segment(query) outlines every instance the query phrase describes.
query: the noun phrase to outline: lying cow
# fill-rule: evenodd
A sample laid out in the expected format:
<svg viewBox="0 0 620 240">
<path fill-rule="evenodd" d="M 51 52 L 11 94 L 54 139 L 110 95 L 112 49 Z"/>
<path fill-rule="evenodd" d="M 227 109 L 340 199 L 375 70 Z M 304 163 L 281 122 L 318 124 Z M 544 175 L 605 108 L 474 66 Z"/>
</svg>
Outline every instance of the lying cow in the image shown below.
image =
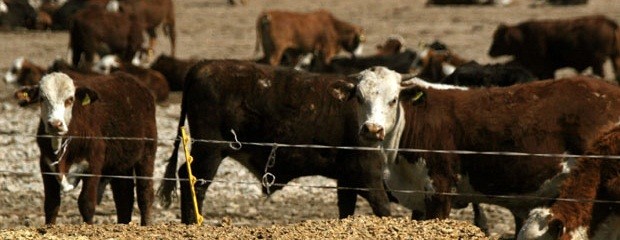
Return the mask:
<svg viewBox="0 0 620 240">
<path fill-rule="evenodd" d="M 595 15 L 569 19 L 555 20 L 527 21 L 514 26 L 499 25 L 495 31 L 492 44 L 489 50 L 489 56 L 494 57 L 505 55 L 514 56 L 514 60 L 529 70 L 540 79 L 554 78 L 555 71 L 560 68 L 569 67 L 573 68 L 580 72 L 591 66 L 595 75 L 604 77 L 603 63 L 610 57 L 616 73 L 617 80 L 620 75 L 620 28 L 616 22 L 602 15 Z"/>
<path fill-rule="evenodd" d="M 268 64 L 274 66 L 279 64 L 283 55 L 287 49 L 292 49 L 298 51 L 302 54 L 309 53 L 317 53 L 321 62 L 328 65 L 332 58 L 342 49 L 343 49 L 355 55 L 361 54 L 361 46 L 365 39 L 362 28 L 338 19 L 326 10 L 319 10 L 307 13 L 280 11 L 273 10 L 264 12 L 258 17 L 256 25 L 257 36 L 256 43 L 257 53 L 261 45 L 264 53 L 263 61 Z"/>
<path fill-rule="evenodd" d="M 39 66 L 27 59 L 23 57 L 18 57 L 13 63 L 9 69 L 5 74 L 4 79 L 7 83 L 16 83 L 21 86 L 33 85 L 37 85 L 44 74 L 46 74 L 47 70 L 46 68 Z"/>
<path fill-rule="evenodd" d="M 498 86 L 503 87 L 513 85 L 519 83 L 524 83 L 532 81 L 536 79 L 528 70 L 516 64 L 490 64 L 482 65 L 474 61 L 472 61 L 455 68 L 454 72 L 444 78 L 441 82 L 445 84 L 474 87 L 479 86 Z"/>
<path fill-rule="evenodd" d="M 452 50 L 448 49 L 446 45 L 438 41 L 435 41 L 428 45 L 419 53 L 419 57 L 414 61 L 413 65 L 418 68 L 418 77 L 428 81 L 437 83 L 442 81 L 445 77 L 449 75 L 458 67 L 470 61 L 466 60 L 453 52 Z"/>
<path fill-rule="evenodd" d="M 325 73 L 353 74 L 372 67 L 375 66 L 382 66 L 400 73 L 409 73 L 412 65 L 417 57 L 417 53 L 409 49 L 390 55 L 381 55 L 361 57 L 352 58 L 344 57 L 339 57 L 333 58 L 329 65 L 322 65 L 321 61 L 315 59 L 312 61 L 308 70 L 312 72 Z"/>
<path fill-rule="evenodd" d="M 402 93 L 401 100 L 404 106 L 406 123 L 399 145 L 400 149 L 460 150 L 471 151 L 500 151 L 534 153 L 565 153 L 582 154 L 601 127 L 617 121 L 620 114 L 620 88 L 604 81 L 581 76 L 567 79 L 539 81 L 502 88 L 444 89 L 428 88 L 428 83 L 421 81 L 413 88 Z M 545 201 L 534 197 L 554 197 L 558 195 L 559 187 L 567 172 L 571 171 L 574 161 L 570 159 L 551 158 L 535 156 L 491 155 L 479 154 L 453 154 L 400 151 L 398 160 L 387 162 L 386 184 L 400 203 L 412 209 L 412 218 L 447 218 L 452 204 L 460 206 L 470 202 L 496 204 L 507 208 L 513 213 L 518 230 L 532 208 L 542 205 Z M 522 198 L 494 198 L 493 195 L 508 195 Z M 452 197 L 441 193 L 451 193 L 453 189 L 461 196 Z M 417 191 L 412 194 L 398 190 Z"/>
<path fill-rule="evenodd" d="M 198 62 L 198 60 L 192 59 L 180 59 L 173 57 L 165 55 L 161 55 L 151 64 L 150 68 L 163 74 L 167 81 L 170 89 L 170 91 L 183 91 L 183 82 L 184 84 L 186 74 L 193 65 Z"/>
<path fill-rule="evenodd" d="M 130 63 L 122 61 L 120 58 L 114 55 L 106 55 L 98 62 L 93 65 L 92 70 L 95 72 L 102 74 L 111 74 L 109 73 L 120 71 L 131 74 L 147 87 L 152 93 L 157 102 L 161 102 L 167 100 L 170 90 L 165 77 L 160 73 L 151 69 L 135 66 Z"/>
<path fill-rule="evenodd" d="M 151 208 L 153 200 L 152 178 L 157 144 L 157 134 L 154 101 L 149 91 L 128 74 L 121 73 L 107 76 L 84 78 L 70 77 L 63 73 L 51 73 L 42 78 L 39 86 L 21 89 L 16 95 L 23 103 L 41 102 L 41 113 L 37 136 L 37 144 L 41 152 L 40 163 L 45 193 L 45 224 L 55 224 L 61 200 L 61 191 L 72 190 L 80 179 L 84 183 L 78 201 L 78 205 L 84 222 L 92 224 L 96 206 L 100 175 L 117 175 L 147 177 L 138 179 L 126 178 L 115 178 L 111 180 L 116 205 L 117 219 L 118 223 L 127 223 L 131 221 L 134 199 L 134 184 L 138 200 L 142 226 L 151 223 Z M 122 140 L 113 138 L 139 138 L 140 140 Z M 71 176 L 86 173 L 95 176 Z"/>
<path fill-rule="evenodd" d="M 561 187 L 558 200 L 549 207 L 538 208 L 531 211 L 528 219 L 519 233 L 518 239 L 618 239 L 620 235 L 620 211 L 618 203 L 611 203 L 620 201 L 620 164 L 617 159 L 593 158 L 578 158 L 574 170 L 569 175 Z M 613 128 L 601 132 L 586 153 L 588 155 L 611 155 L 616 156 L 620 155 L 620 126 L 617 122 Z M 595 203 L 594 201 L 609 201 Z"/>
<path fill-rule="evenodd" d="M 27 0 L 0 0 L 0 29 L 5 30 L 11 30 L 19 28 L 34 29 L 36 28 L 37 18 L 37 13 L 35 9 L 29 4 Z"/>
<path fill-rule="evenodd" d="M 310 148 L 277 148 L 277 163 L 267 170 L 276 176 L 275 184 L 284 184 L 297 177 L 312 175 L 321 175 L 336 179 L 339 187 L 347 188 L 355 187 L 372 189 L 368 191 L 338 189 L 339 217 L 353 215 L 358 194 L 367 199 L 374 213 L 380 216 L 390 215 L 389 200 L 384 188 L 382 177 L 383 158 L 395 158 L 395 151 L 388 154 L 378 150 L 394 148 L 397 144 L 400 125 L 402 116 L 398 98 L 401 80 L 400 74 L 382 67 L 370 69 L 348 78 L 340 75 L 320 75 L 240 61 L 225 60 L 220 61 L 202 61 L 193 66 L 186 78 L 179 122 L 181 127 L 187 118 L 193 139 L 203 139 L 233 141 L 238 137 L 240 141 L 293 144 L 316 144 L 334 146 L 363 146 L 377 148 L 377 151 L 358 151 Z M 260 179 L 264 173 L 271 147 L 244 146 L 238 150 L 229 149 L 228 145 L 194 142 L 191 149 L 193 174 L 199 179 L 208 180 L 205 184 L 195 185 L 200 211 L 208 187 L 224 157 L 228 156 L 236 159 Z M 188 182 L 181 182 L 181 214 L 183 223 L 195 222 Z M 160 201 L 166 205 L 170 204 L 170 196 L 175 187 L 175 181 L 164 181 L 159 190 Z M 175 176 L 179 143 L 177 139 L 164 176 L 169 179 Z M 178 173 L 180 178 L 188 178 L 186 167 L 182 166 Z"/>
</svg>

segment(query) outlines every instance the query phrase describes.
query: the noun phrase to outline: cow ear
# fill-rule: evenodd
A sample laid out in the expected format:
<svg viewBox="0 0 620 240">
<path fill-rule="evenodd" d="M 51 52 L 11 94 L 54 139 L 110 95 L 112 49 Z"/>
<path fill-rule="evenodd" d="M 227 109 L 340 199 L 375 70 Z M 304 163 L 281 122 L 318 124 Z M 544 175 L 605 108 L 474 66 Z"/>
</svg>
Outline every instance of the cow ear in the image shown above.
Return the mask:
<svg viewBox="0 0 620 240">
<path fill-rule="evenodd" d="M 403 103 L 408 104 L 416 105 L 424 102 L 426 98 L 426 94 L 421 87 L 412 87 L 410 88 L 405 88 L 401 90 L 399 98 Z"/>
<path fill-rule="evenodd" d="M 23 107 L 36 103 L 40 102 L 39 86 L 37 85 L 33 85 L 35 86 L 25 86 L 18 89 L 14 94 L 14 98 L 18 100 L 18 104 Z"/>
<path fill-rule="evenodd" d="M 75 94 L 76 100 L 80 102 L 82 106 L 88 105 L 98 100 L 98 93 L 93 90 L 89 88 L 82 87 L 78 87 Z"/>
<path fill-rule="evenodd" d="M 343 102 L 347 101 L 352 98 L 355 94 L 355 84 L 341 80 L 338 80 L 338 81 L 331 84 L 330 87 L 330 92 L 333 97 Z"/>
</svg>

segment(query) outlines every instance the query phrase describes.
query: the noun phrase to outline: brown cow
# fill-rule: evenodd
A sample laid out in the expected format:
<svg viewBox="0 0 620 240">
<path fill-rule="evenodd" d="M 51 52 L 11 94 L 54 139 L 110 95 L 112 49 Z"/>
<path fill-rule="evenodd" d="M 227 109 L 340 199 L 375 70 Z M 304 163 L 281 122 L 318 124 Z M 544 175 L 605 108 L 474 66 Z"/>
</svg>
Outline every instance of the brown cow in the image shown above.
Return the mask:
<svg viewBox="0 0 620 240">
<path fill-rule="evenodd" d="M 109 74 L 113 72 L 120 71 L 128 73 L 134 76 L 148 88 L 152 93 L 157 102 L 167 101 L 170 89 L 165 77 L 160 73 L 155 70 L 135 66 L 130 63 L 121 61 L 121 59 L 114 55 L 105 55 L 99 62 L 95 63 L 92 69 L 95 72 L 102 74 Z"/>
<path fill-rule="evenodd" d="M 16 83 L 21 86 L 32 85 L 37 85 L 44 74 L 46 74 L 47 70 L 46 68 L 37 65 L 28 60 L 23 57 L 18 57 L 13 63 L 9 70 L 5 73 L 4 80 L 8 83 Z"/>
<path fill-rule="evenodd" d="M 283 55 L 287 49 L 291 49 L 302 54 L 307 53 L 316 53 L 324 64 L 328 64 L 330 61 L 342 48 L 347 51 L 355 55 L 361 54 L 361 45 L 365 40 L 364 34 L 362 28 L 340 20 L 335 17 L 326 10 L 318 10 L 313 12 L 305 13 L 272 10 L 264 12 L 258 17 L 256 25 L 257 36 L 256 43 L 256 52 L 261 44 L 264 52 L 264 62 L 274 66 L 279 64 Z"/>
<path fill-rule="evenodd" d="M 569 175 L 562 185 L 558 199 L 551 207 L 543 207 L 532 210 L 529 218 L 519 233 L 518 239 L 561 239 L 565 240 L 576 239 L 618 239 L 620 235 L 620 209 L 618 203 L 602 202 L 595 203 L 594 201 L 620 201 L 620 162 L 616 159 L 592 158 L 579 158 L 576 163 L 575 168 Z M 612 128 L 601 132 L 586 153 L 588 155 L 608 155 L 616 156 L 620 155 L 620 126 L 617 122 Z"/>
<path fill-rule="evenodd" d="M 378 149 L 389 149 L 396 146 L 398 139 L 396 122 L 401 111 L 397 98 L 402 78 L 400 74 L 382 67 L 370 69 L 348 78 L 340 75 L 321 75 L 302 72 L 287 68 L 280 68 L 248 62 L 228 60 L 199 61 L 187 74 L 184 88 L 179 126 L 183 126 L 186 118 L 193 138 L 232 141 L 238 137 L 239 141 L 297 144 L 316 144 L 334 146 L 366 146 L 375 148 L 379 151 L 349 151 L 341 149 L 299 148 L 277 148 L 277 164 L 267 170 L 276 176 L 275 183 L 284 184 L 297 177 L 312 175 L 320 175 L 337 179 L 339 187 L 356 187 L 372 189 L 368 191 L 338 189 L 338 202 L 340 217 L 353 215 L 358 194 L 367 199 L 376 215 L 385 216 L 390 214 L 388 197 L 384 189 L 382 164 L 383 158 L 394 158 L 395 152 L 385 153 Z M 193 174 L 199 179 L 208 180 L 205 184 L 195 185 L 200 211 L 208 187 L 224 157 L 229 156 L 237 160 L 246 167 L 260 180 L 263 173 L 272 147 L 244 146 L 236 151 L 226 145 L 201 142 L 194 142 L 191 149 Z M 181 214 L 183 223 L 195 222 L 188 182 L 181 182 Z M 176 181 L 164 181 L 160 187 L 160 198 L 162 203 L 169 204 Z M 174 177 L 176 171 L 179 141 L 175 141 L 174 149 L 166 170 L 166 178 Z M 179 178 L 187 178 L 186 166 L 182 166 L 178 172 Z M 382 98 L 383 94 L 397 97 L 393 98 Z"/>
<path fill-rule="evenodd" d="M 117 175 L 147 177 L 138 179 L 126 178 L 113 178 L 111 183 L 116 205 L 117 219 L 118 223 L 127 223 L 131 221 L 134 199 L 134 184 L 143 225 L 149 224 L 153 199 L 152 179 L 155 155 L 157 146 L 157 134 L 154 101 L 149 91 L 128 74 L 121 73 L 105 76 L 84 78 L 69 76 L 63 73 L 51 73 L 43 77 L 39 86 L 22 89 L 16 96 L 27 103 L 41 102 L 41 113 L 37 136 L 37 144 L 41 152 L 40 163 L 45 193 L 45 224 L 55 224 L 61 202 L 61 192 L 73 189 L 79 180 L 83 181 L 82 190 L 78 199 L 78 206 L 84 222 L 92 224 L 96 206 L 100 175 Z M 118 138 L 138 138 L 141 140 L 113 139 L 103 139 L 103 137 Z M 95 176 L 78 176 L 74 174 L 91 174 Z"/>
<path fill-rule="evenodd" d="M 159 72 L 164 75 L 169 86 L 171 91 L 183 91 L 183 82 L 184 84 L 186 74 L 193 65 L 199 61 L 195 59 L 189 59 L 183 60 L 175 58 L 170 56 L 165 55 L 161 55 L 151 64 L 150 68 Z"/>
<path fill-rule="evenodd" d="M 604 81 L 581 76 L 558 80 L 539 81 L 499 88 L 480 88 L 465 90 L 444 90 L 427 87 L 428 83 L 420 81 L 418 87 L 403 92 L 401 98 L 404 106 L 406 122 L 399 148 L 410 149 L 522 152 L 527 153 L 567 153 L 580 154 L 585 152 L 588 142 L 594 138 L 599 129 L 618 120 L 620 113 L 620 88 Z M 448 218 L 452 203 L 461 206 L 469 202 L 497 204 L 506 207 L 513 213 L 518 230 L 530 210 L 546 202 L 539 199 L 505 198 L 494 198 L 486 195 L 504 195 L 524 197 L 555 197 L 559 192 L 559 185 L 572 166 L 573 160 L 532 156 L 515 156 L 471 154 L 446 154 L 400 151 L 399 160 L 387 163 L 386 167 L 388 171 L 386 184 L 400 203 L 412 209 L 414 218 Z M 453 197 L 440 194 L 454 191 L 463 195 Z M 412 194 L 398 190 L 426 192 L 423 194 Z"/>
<path fill-rule="evenodd" d="M 469 61 L 456 54 L 443 43 L 435 40 L 433 43 L 429 44 L 419 53 L 418 60 L 414 65 L 419 65 L 418 77 L 428 81 L 437 83 L 454 71 L 456 67 L 463 65 Z"/>
<path fill-rule="evenodd" d="M 382 44 L 380 44 L 376 46 L 377 50 L 376 56 L 381 56 L 392 55 L 396 54 L 400 52 L 404 44 L 404 38 L 398 35 L 394 35 L 394 36 L 387 37 L 389 38 Z"/>
<path fill-rule="evenodd" d="M 172 0 L 124 0 L 120 2 L 121 11 L 128 11 L 134 14 L 140 23 L 140 25 L 144 27 L 149 37 L 149 41 L 147 50 L 150 58 L 152 55 L 156 42 L 157 35 L 156 31 L 157 27 L 162 26 L 164 34 L 168 36 L 170 41 L 170 55 L 175 56 L 176 37 L 175 22 L 174 8 Z"/>
<path fill-rule="evenodd" d="M 555 70 L 570 66 L 580 72 L 591 66 L 594 74 L 604 77 L 603 63 L 610 57 L 615 70 L 616 79 L 620 79 L 620 29 L 615 21 L 601 15 L 595 15 L 571 19 L 553 20 L 527 21 L 514 26 L 499 25 L 494 34 L 493 41 L 489 51 L 490 56 L 495 57 L 506 55 L 513 55 L 515 61 L 529 70 L 540 79 L 554 78 Z"/>
<path fill-rule="evenodd" d="M 108 54 L 117 54 L 125 61 L 131 61 L 140 49 L 143 42 L 142 30 L 143 28 L 132 14 L 125 12 L 111 12 L 106 10 L 105 7 L 98 5 L 91 5 L 88 7 L 78 11 L 75 15 L 70 28 L 70 40 L 69 45 L 72 52 L 72 62 L 74 66 L 82 65 L 89 66 L 93 63 L 94 57 L 97 53 L 101 56 Z M 82 61 L 82 54 L 84 54 L 84 58 Z"/>
</svg>

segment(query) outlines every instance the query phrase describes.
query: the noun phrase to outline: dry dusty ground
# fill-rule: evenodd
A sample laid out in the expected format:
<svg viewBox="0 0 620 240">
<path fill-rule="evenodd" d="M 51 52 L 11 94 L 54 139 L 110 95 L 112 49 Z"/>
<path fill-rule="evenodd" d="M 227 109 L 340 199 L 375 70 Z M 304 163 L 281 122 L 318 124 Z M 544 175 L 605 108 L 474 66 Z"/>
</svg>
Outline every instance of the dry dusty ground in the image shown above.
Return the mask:
<svg viewBox="0 0 620 240">
<path fill-rule="evenodd" d="M 413 222 L 403 219 L 410 215 L 410 211 L 393 204 L 395 219 L 360 217 L 350 220 L 335 222 L 337 211 L 335 190 L 304 187 L 287 187 L 268 198 L 262 195 L 258 181 L 235 161 L 225 160 L 215 178 L 223 182 L 213 183 L 207 194 L 205 224 L 201 227 L 178 225 L 178 202 L 170 209 L 162 209 L 157 205 L 154 214 L 155 226 L 147 228 L 114 225 L 115 215 L 110 192 L 106 194 L 103 203 L 97 209 L 96 224 L 105 224 L 96 228 L 77 225 L 82 221 L 76 207 L 77 190 L 65 195 L 57 227 L 44 229 L 42 184 L 38 172 L 38 153 L 33 136 L 36 130 L 38 108 L 20 109 L 10 97 L 14 87 L 0 82 L 0 216 L 0 238 L 66 239 L 153 238 L 159 239 L 182 238 L 335 238 L 394 238 L 409 235 L 419 239 L 476 239 L 476 229 L 464 222 Z M 342 19 L 362 25 L 367 31 L 367 54 L 374 53 L 374 45 L 382 42 L 388 35 L 399 34 L 407 40 L 407 46 L 416 49 L 420 43 L 441 39 L 464 57 L 484 63 L 495 61 L 486 56 L 494 28 L 501 22 L 512 24 L 529 19 L 571 17 L 602 13 L 620 22 L 620 3 L 616 0 L 591 0 L 589 5 L 573 7 L 530 7 L 530 0 L 515 0 L 512 5 L 505 7 L 471 6 L 467 7 L 426 7 L 423 0 L 249 0 L 246 6 L 229 7 L 224 0 L 175 0 L 179 41 L 177 52 L 180 58 L 255 58 L 254 49 L 255 36 L 254 21 L 260 11 L 273 8 L 304 11 L 320 8 L 329 9 Z M 66 56 L 68 36 L 67 32 L 36 32 L 17 31 L 0 33 L 0 71 L 4 72 L 15 58 L 24 56 L 39 64 L 48 65 L 56 56 Z M 156 177 L 162 177 L 165 160 L 170 154 L 179 112 L 178 93 L 170 102 L 158 107 L 158 125 L 160 142 L 156 162 Z M 514 230 L 512 216 L 504 209 L 492 206 L 484 206 L 490 219 L 492 238 L 511 235 Z M 307 177 L 295 180 L 293 184 L 311 186 L 335 186 L 335 181 L 320 177 Z M 471 210 L 453 210 L 453 218 L 471 221 Z M 370 210 L 366 202 L 361 199 L 356 215 L 370 215 Z M 168 42 L 162 38 L 156 52 L 168 52 Z M 296 224 L 284 228 L 283 224 Z"/>
</svg>

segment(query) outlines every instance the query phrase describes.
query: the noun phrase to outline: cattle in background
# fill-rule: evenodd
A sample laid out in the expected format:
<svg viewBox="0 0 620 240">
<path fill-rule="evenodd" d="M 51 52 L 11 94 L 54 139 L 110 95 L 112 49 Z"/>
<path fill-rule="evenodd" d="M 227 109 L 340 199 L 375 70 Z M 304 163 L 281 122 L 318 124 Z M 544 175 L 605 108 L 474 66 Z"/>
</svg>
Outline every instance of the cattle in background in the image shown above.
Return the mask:
<svg viewBox="0 0 620 240">
<path fill-rule="evenodd" d="M 617 201 L 620 201 L 620 164 L 617 159 L 595 158 L 584 158 L 577 159 L 575 167 L 561 186 L 560 193 L 557 200 L 549 207 L 543 207 L 532 210 L 527 221 L 519 233 L 517 239 L 617 239 L 620 235 L 620 209 Z M 602 131 L 591 145 L 585 155 L 608 156 L 620 156 L 620 127 L 617 122 L 612 128 Z M 609 202 L 595 202 L 593 201 L 611 201 Z"/>
<path fill-rule="evenodd" d="M 414 67 L 418 67 L 418 77 L 431 82 L 441 82 L 444 78 L 452 73 L 455 69 L 457 67 L 469 62 L 456 54 L 451 50 L 447 48 L 447 46 L 440 42 L 436 41 L 431 44 L 426 46 L 424 50 L 419 53 L 419 58 L 414 63 Z"/>
<path fill-rule="evenodd" d="M 256 28 L 257 35 L 256 44 L 256 53 L 262 45 L 264 56 L 262 62 L 275 66 L 279 64 L 283 55 L 287 49 L 298 51 L 302 54 L 309 53 L 317 54 L 320 60 L 325 64 L 329 64 L 332 58 L 342 49 L 343 49 L 355 55 L 361 54 L 361 46 L 365 39 L 362 28 L 338 19 L 326 10 L 318 10 L 313 12 L 303 13 L 273 10 L 261 13 L 257 19 Z"/>
<path fill-rule="evenodd" d="M 101 76 L 88 78 L 70 77 L 63 73 L 51 73 L 43 77 L 39 86 L 22 89 L 15 95 L 24 102 L 29 103 L 41 102 L 41 113 L 37 136 L 51 135 L 53 137 L 37 137 L 37 144 L 40 150 L 40 164 L 45 194 L 44 207 L 46 224 L 55 224 L 61 201 L 61 192 L 73 189 L 78 181 L 82 181 L 82 190 L 78 199 L 78 206 L 84 222 L 92 225 L 97 199 L 100 175 L 122 175 L 131 178 L 115 178 L 110 181 L 116 206 L 117 219 L 118 223 L 127 223 L 131 221 L 134 199 L 134 188 L 138 199 L 142 226 L 151 223 L 151 208 L 154 196 L 152 180 L 157 143 L 157 135 L 154 100 L 148 90 L 127 74 L 119 73 L 109 76 Z M 137 138 L 149 140 L 102 139 L 102 137 Z M 87 177 L 72 174 L 94 174 Z M 144 178 L 133 179 L 133 175 Z"/>
<path fill-rule="evenodd" d="M 69 45 L 72 52 L 72 62 L 75 67 L 81 64 L 89 67 L 93 62 L 95 54 L 99 53 L 100 55 L 115 54 L 120 56 L 123 61 L 131 61 L 141 49 L 143 38 L 142 34 L 143 28 L 132 14 L 125 12 L 111 12 L 106 10 L 103 6 L 97 5 L 91 5 L 88 7 L 78 11 L 75 15 L 71 25 Z"/>
<path fill-rule="evenodd" d="M 52 19 L 52 30 L 70 30 L 70 23 L 74 17 L 75 14 L 80 10 L 88 7 L 91 5 L 105 6 L 110 0 L 68 0 L 61 4 L 59 3 L 43 3 L 41 6 L 41 10 L 51 15 Z"/>
<path fill-rule="evenodd" d="M 512 0 L 428 0 L 426 4 L 429 5 L 472 5 L 476 4 L 477 5 L 502 5 L 500 6 L 508 5 L 512 3 Z"/>
<path fill-rule="evenodd" d="M 135 66 L 130 63 L 121 61 L 121 59 L 114 55 L 106 55 L 98 62 L 93 65 L 92 71 L 102 74 L 108 74 L 119 71 L 131 74 L 142 83 L 150 90 L 157 102 L 167 101 L 170 90 L 165 77 L 160 73 L 155 70 Z"/>
<path fill-rule="evenodd" d="M 21 86 L 32 85 L 37 85 L 44 74 L 46 74 L 47 70 L 46 68 L 39 66 L 28 60 L 23 57 L 19 57 L 14 61 L 12 65 L 9 69 L 4 76 L 4 80 L 8 83 L 16 83 Z"/>
<path fill-rule="evenodd" d="M 479 86 L 496 86 L 503 87 L 513 85 L 519 83 L 524 83 L 536 80 L 536 78 L 526 69 L 516 64 L 490 64 L 482 65 L 474 61 L 471 61 L 455 68 L 454 72 L 444 78 L 441 82 L 445 84 L 474 87 Z"/>
<path fill-rule="evenodd" d="M 378 56 L 393 55 L 401 52 L 402 48 L 404 45 L 405 41 L 403 37 L 396 35 L 392 36 L 391 36 L 382 44 L 380 44 L 376 46 L 377 50 L 376 56 Z"/>
<path fill-rule="evenodd" d="M 164 75 L 171 91 L 183 91 L 183 82 L 184 84 L 186 74 L 193 65 L 198 62 L 198 60 L 192 59 L 177 59 L 177 58 L 165 55 L 161 55 L 151 64 L 150 68 L 159 72 Z"/>
<path fill-rule="evenodd" d="M 143 26 L 149 37 L 149 41 L 147 50 L 149 54 L 149 58 L 152 54 L 156 43 L 157 33 L 156 31 L 157 27 L 162 26 L 164 34 L 168 36 L 170 41 L 170 55 L 175 57 L 176 38 L 175 21 L 174 8 L 172 0 L 122 0 L 120 4 L 121 11 L 127 11 L 135 15 L 141 26 Z"/>
<path fill-rule="evenodd" d="M 19 28 L 35 29 L 37 21 L 37 13 L 33 7 L 29 4 L 27 0 L 0 0 L 0 29 L 7 30 L 11 30 Z"/>
<path fill-rule="evenodd" d="M 336 179 L 338 186 L 346 188 L 355 187 L 372 189 L 368 191 L 338 189 L 338 202 L 340 218 L 353 215 L 358 194 L 367 199 L 375 214 L 382 216 L 390 215 L 389 200 L 384 188 L 382 167 L 384 158 L 395 158 L 395 152 L 385 153 L 381 149 L 389 149 L 396 146 L 401 121 L 400 106 L 397 99 L 401 86 L 401 75 L 382 67 L 366 70 L 354 76 L 309 74 L 288 68 L 276 68 L 266 65 L 230 60 L 215 61 L 202 61 L 193 66 L 187 75 L 182 99 L 179 126 L 183 126 L 186 118 L 193 138 L 232 141 L 236 140 L 253 142 L 298 144 L 316 144 L 334 146 L 359 146 L 376 147 L 378 151 L 354 151 L 339 149 L 295 148 L 277 148 L 277 163 L 267 170 L 276 176 L 275 183 L 284 184 L 297 177 L 312 175 L 321 175 Z M 238 150 L 229 149 L 228 145 L 194 142 L 191 149 L 193 174 L 199 179 L 207 180 L 206 184 L 195 184 L 199 212 L 201 211 L 207 189 L 224 157 L 229 156 L 246 166 L 259 180 L 263 174 L 271 151 L 271 147 L 245 146 Z M 181 182 L 181 214 L 183 223 L 196 222 L 188 182 Z M 164 181 L 159 190 L 160 201 L 168 206 L 176 181 Z M 176 171 L 179 141 L 175 141 L 173 153 L 166 168 L 165 178 L 173 178 Z M 177 175 L 181 178 L 187 178 L 186 166 L 182 166 Z"/>
<path fill-rule="evenodd" d="M 417 53 L 409 49 L 389 55 L 382 55 L 358 57 L 353 58 L 343 57 L 336 57 L 327 65 L 323 65 L 321 61 L 315 58 L 311 62 L 308 71 L 320 73 L 328 73 L 351 74 L 356 73 L 374 66 L 382 66 L 400 73 L 409 73 L 412 65 L 417 57 Z"/>
<path fill-rule="evenodd" d="M 406 124 L 399 145 L 400 149 L 413 149 L 481 151 L 497 151 L 558 154 L 563 153 L 581 154 L 585 152 L 588 142 L 593 139 L 600 128 L 617 121 L 620 114 L 620 88 L 609 83 L 582 76 L 558 80 L 539 81 L 502 88 L 480 88 L 465 90 L 444 90 L 426 87 L 426 83 L 403 92 L 401 98 L 405 111 Z M 547 202 L 536 197 L 555 197 L 559 192 L 559 185 L 573 166 L 574 160 L 533 156 L 517 156 L 470 154 L 450 154 L 423 152 L 400 152 L 398 160 L 387 163 L 386 184 L 400 203 L 412 209 L 413 218 L 447 218 L 452 204 L 463 206 L 467 203 L 490 203 L 508 208 L 513 213 L 518 230 L 532 208 L 543 205 Z M 397 190 L 427 192 L 424 194 L 408 194 Z M 519 196 L 520 198 L 495 198 L 491 195 Z M 461 195 L 453 197 L 440 193 L 451 193 L 453 189 Z M 534 197 L 525 201 L 524 197 Z"/>
<path fill-rule="evenodd" d="M 601 15 L 592 15 L 572 19 L 528 21 L 513 26 L 499 25 L 495 31 L 492 44 L 488 54 L 492 57 L 507 55 L 514 56 L 514 60 L 529 70 L 540 79 L 554 78 L 555 71 L 560 68 L 569 67 L 573 68 L 580 72 L 591 66 L 594 74 L 604 77 L 603 65 L 607 58 L 611 58 L 617 79 L 620 79 L 620 30 L 618 24 L 613 20 Z"/>
</svg>

